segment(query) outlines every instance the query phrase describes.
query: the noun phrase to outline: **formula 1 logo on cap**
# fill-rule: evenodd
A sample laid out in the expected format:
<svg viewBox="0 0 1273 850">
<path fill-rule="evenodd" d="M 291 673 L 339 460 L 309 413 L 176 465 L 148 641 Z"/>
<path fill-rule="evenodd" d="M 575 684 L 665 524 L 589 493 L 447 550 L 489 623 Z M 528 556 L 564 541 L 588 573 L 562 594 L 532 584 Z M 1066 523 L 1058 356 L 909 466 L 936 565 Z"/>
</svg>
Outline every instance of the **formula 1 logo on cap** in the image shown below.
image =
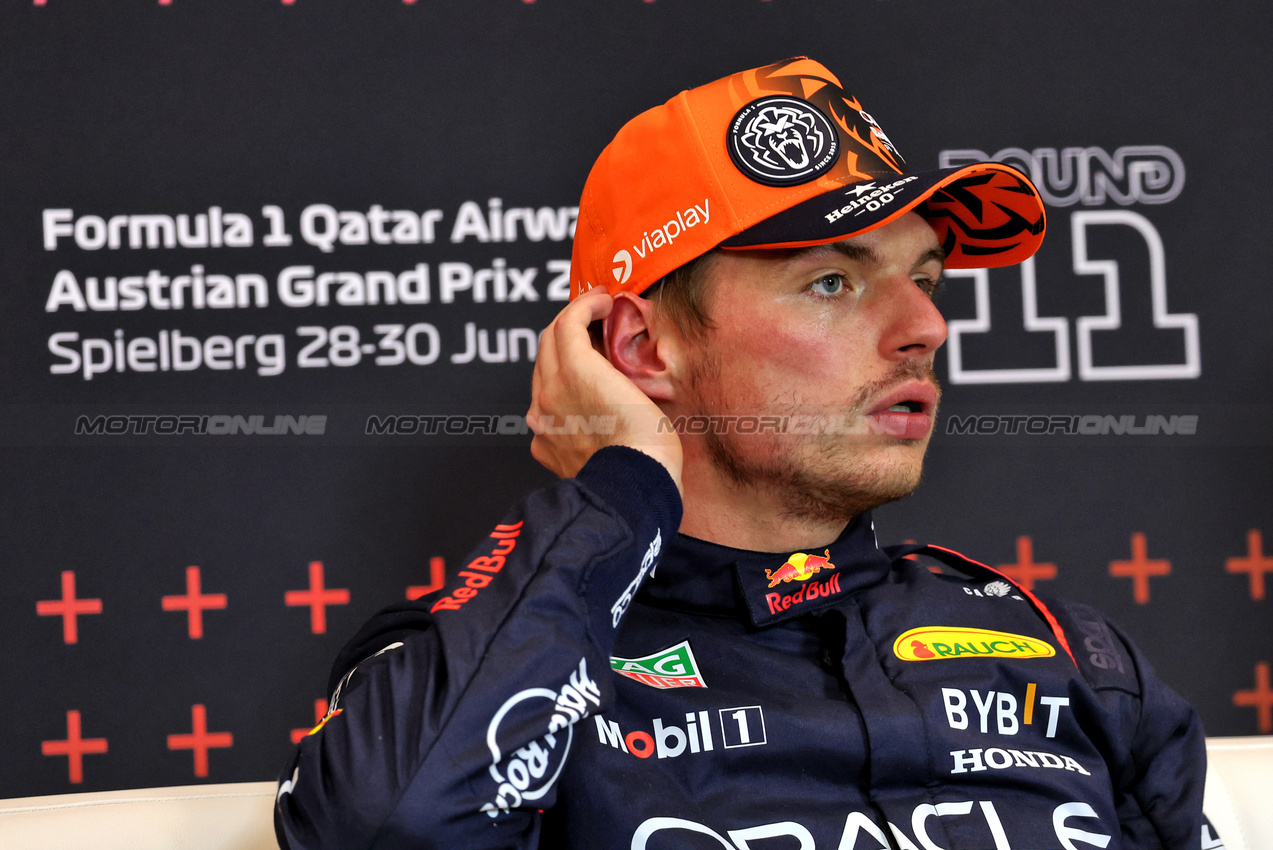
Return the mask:
<svg viewBox="0 0 1273 850">
<path fill-rule="evenodd" d="M 789 186 L 809 182 L 832 167 L 837 160 L 840 150 L 839 139 L 830 121 L 822 112 L 805 101 L 795 97 L 778 95 L 759 99 L 747 105 L 737 113 L 728 128 L 727 149 L 735 165 L 752 180 L 769 186 Z"/>
</svg>

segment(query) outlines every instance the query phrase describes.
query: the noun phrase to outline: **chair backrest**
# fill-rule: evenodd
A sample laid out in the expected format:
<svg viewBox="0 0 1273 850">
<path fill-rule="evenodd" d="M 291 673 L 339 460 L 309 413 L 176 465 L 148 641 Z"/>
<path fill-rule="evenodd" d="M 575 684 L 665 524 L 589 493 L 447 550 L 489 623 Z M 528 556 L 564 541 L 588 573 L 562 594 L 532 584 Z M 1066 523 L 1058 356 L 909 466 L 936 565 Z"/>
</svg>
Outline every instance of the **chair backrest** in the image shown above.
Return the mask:
<svg viewBox="0 0 1273 850">
<path fill-rule="evenodd" d="M 1204 808 L 1226 850 L 1262 850 L 1273 846 L 1273 808 L 1268 801 L 1273 795 L 1273 736 L 1208 738 L 1208 771 Z M 1202 850 L 1209 850 L 1205 842 Z"/>
<path fill-rule="evenodd" d="M 272 809 L 277 787 L 273 781 L 72 794 L 0 800 L 0 845 L 7 850 L 277 850 L 272 823 Z M 1204 850 L 1265 850 L 1273 846 L 1273 806 L 1267 802 L 1273 795 L 1273 736 L 1208 739 L 1209 761 L 1205 809 L 1224 845 L 1203 843 Z"/>
<path fill-rule="evenodd" d="M 277 787 L 273 781 L 83 793 L 4 800 L 0 801 L 0 845 L 7 850 L 277 850 L 271 815 Z"/>
</svg>

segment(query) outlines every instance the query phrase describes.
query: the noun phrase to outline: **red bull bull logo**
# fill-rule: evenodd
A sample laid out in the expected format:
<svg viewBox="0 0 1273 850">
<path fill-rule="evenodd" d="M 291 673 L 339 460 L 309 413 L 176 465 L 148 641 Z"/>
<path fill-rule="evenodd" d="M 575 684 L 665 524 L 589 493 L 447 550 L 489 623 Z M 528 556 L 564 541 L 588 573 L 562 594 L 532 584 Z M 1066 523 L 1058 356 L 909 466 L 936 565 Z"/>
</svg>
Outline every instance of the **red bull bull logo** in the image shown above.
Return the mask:
<svg viewBox="0 0 1273 850">
<path fill-rule="evenodd" d="M 836 568 L 829 560 L 829 549 L 824 549 L 824 556 L 813 555 L 799 552 L 792 554 L 784 564 L 775 571 L 765 570 L 765 574 L 770 583 L 767 587 L 772 588 L 783 582 L 800 581 L 806 581 L 821 570 L 832 570 Z"/>
</svg>

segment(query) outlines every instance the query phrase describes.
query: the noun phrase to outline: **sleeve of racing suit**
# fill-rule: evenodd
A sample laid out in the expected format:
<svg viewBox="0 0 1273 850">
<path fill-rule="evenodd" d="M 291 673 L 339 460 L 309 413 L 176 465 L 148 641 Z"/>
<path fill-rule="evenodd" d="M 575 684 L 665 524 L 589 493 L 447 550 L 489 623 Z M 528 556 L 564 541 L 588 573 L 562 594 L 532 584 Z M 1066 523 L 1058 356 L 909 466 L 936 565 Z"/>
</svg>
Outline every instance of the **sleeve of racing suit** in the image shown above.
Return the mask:
<svg viewBox="0 0 1273 850">
<path fill-rule="evenodd" d="M 1147 659 L 1124 633 L 1093 608 L 1074 602 L 1049 603 L 1067 633 L 1074 657 L 1101 704 L 1103 747 L 1116 793 L 1123 845 L 1130 848 L 1163 848 L 1167 850 L 1198 850 L 1211 844 L 1214 834 L 1202 811 L 1206 764 L 1205 733 L 1196 711 L 1157 676 Z"/>
<path fill-rule="evenodd" d="M 302 740 L 283 773 L 275 807 L 276 831 L 281 847 L 395 850 L 402 848 L 532 848 L 537 845 L 540 813 L 555 803 L 555 781 L 567 755 L 576 722 L 607 707 L 613 694 L 608 662 L 618 622 L 643 578 L 653 571 L 663 542 L 675 536 L 683 507 L 674 482 L 660 463 L 633 449 L 611 446 L 596 453 L 576 476 L 536 492 L 508 514 L 438 594 L 384 610 L 363 627 L 336 661 L 331 709 L 320 729 Z"/>
</svg>

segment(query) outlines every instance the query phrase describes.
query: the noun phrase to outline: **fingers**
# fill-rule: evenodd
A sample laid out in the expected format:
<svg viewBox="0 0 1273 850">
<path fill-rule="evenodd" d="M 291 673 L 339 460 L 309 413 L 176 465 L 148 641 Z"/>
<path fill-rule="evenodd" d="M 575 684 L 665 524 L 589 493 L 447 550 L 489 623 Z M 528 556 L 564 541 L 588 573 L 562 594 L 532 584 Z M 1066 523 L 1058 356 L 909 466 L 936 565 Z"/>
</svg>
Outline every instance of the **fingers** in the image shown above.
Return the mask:
<svg viewBox="0 0 1273 850">
<path fill-rule="evenodd" d="M 558 325 L 556 336 L 558 348 L 556 353 L 563 358 L 586 356 L 588 352 L 584 348 L 594 351 L 588 329 L 591 324 L 609 315 L 614 305 L 614 299 L 603 289 L 597 288 L 579 297 L 562 312 L 552 324 Z"/>
<path fill-rule="evenodd" d="M 659 430 L 663 412 L 628 376 L 614 367 L 603 353 L 594 348 L 588 326 L 610 315 L 616 301 L 603 290 L 592 290 L 569 304 L 543 332 L 532 381 L 532 400 L 525 420 L 535 435 L 531 444 L 531 455 L 544 466 L 562 477 L 573 477 L 595 452 L 609 445 L 626 445 L 644 452 L 664 464 L 679 488 L 683 453 L 677 435 Z"/>
<path fill-rule="evenodd" d="M 605 318 L 611 311 L 614 299 L 603 289 L 593 289 L 577 298 L 563 309 L 549 326 L 549 330 L 556 330 L 571 337 L 571 330 L 576 328 L 585 329 L 594 321 Z"/>
<path fill-rule="evenodd" d="M 592 347 L 587 329 L 591 323 L 608 316 L 613 306 L 613 298 L 603 289 L 594 289 L 581 296 L 564 308 L 545 330 L 541 338 L 536 361 L 535 375 L 544 377 L 555 376 L 561 365 L 571 363 L 571 358 L 586 355 L 581 346 Z"/>
<path fill-rule="evenodd" d="M 608 316 L 613 306 L 613 298 L 603 289 L 593 289 L 581 296 L 564 308 L 545 330 L 541 337 L 532 378 L 532 403 L 527 418 L 530 428 L 535 429 L 535 419 L 543 412 L 539 402 L 546 386 L 558 382 L 562 368 L 570 369 L 578 364 L 577 358 L 597 355 L 591 344 L 587 329 L 591 323 Z"/>
</svg>

